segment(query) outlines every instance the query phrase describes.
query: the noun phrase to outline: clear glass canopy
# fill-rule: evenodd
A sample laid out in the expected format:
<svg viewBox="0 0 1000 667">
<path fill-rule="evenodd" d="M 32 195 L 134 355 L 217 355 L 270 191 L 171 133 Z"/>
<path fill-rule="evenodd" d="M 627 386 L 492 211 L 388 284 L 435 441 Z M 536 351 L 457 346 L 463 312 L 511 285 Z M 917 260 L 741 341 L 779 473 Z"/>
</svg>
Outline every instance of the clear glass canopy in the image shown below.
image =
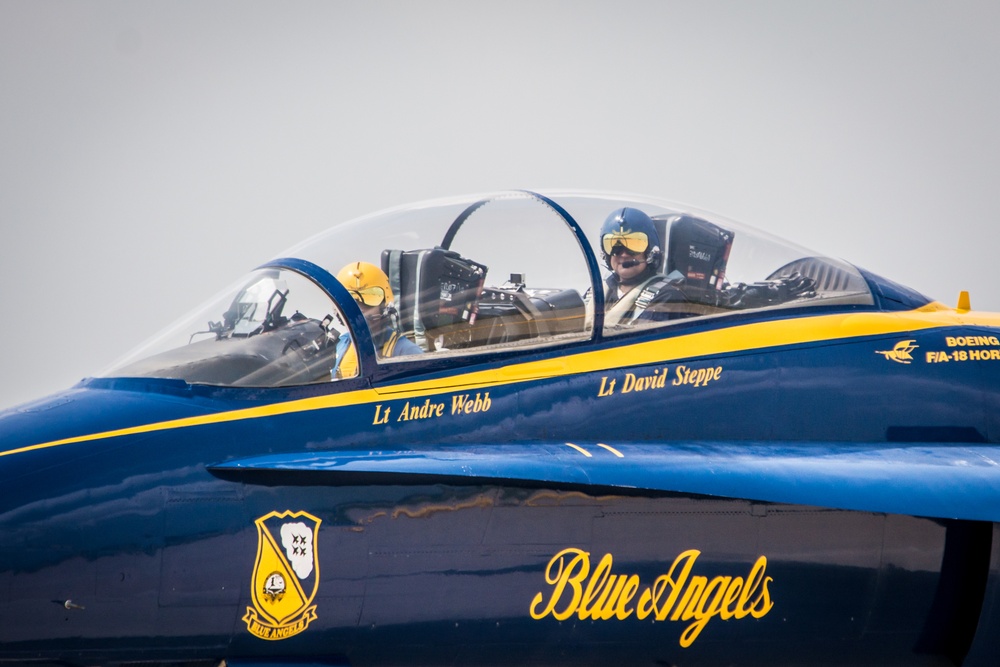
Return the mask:
<svg viewBox="0 0 1000 667">
<path fill-rule="evenodd" d="M 272 387 L 335 381 L 370 373 L 371 364 L 412 364 L 435 358 L 504 353 L 588 341 L 596 335 L 611 336 L 697 318 L 722 317 L 736 311 L 842 304 L 870 305 L 874 302 L 866 281 L 852 265 L 814 253 L 735 222 L 654 199 L 633 196 L 572 192 L 539 194 L 519 191 L 432 201 L 390 209 L 340 224 L 290 249 L 245 278 L 219 300 L 181 321 L 114 366 L 105 376 L 176 378 L 189 382 L 225 386 Z M 624 208 L 637 209 L 647 215 L 653 227 L 627 228 L 630 223 L 617 224 L 602 240 L 602 226 L 611 214 Z M 617 278 L 624 263 L 636 276 L 629 281 Z"/>
</svg>

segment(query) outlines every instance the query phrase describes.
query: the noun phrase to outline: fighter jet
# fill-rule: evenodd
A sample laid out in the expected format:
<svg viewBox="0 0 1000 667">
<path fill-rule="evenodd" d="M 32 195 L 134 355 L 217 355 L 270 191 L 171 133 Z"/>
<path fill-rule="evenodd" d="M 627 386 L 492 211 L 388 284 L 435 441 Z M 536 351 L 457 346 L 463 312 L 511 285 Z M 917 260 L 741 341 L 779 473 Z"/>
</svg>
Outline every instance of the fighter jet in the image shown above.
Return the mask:
<svg viewBox="0 0 1000 667">
<path fill-rule="evenodd" d="M 1000 648 L 1000 390 L 1000 315 L 972 311 L 968 294 L 949 306 L 845 261 L 810 251 L 737 222 L 651 197 L 601 193 L 511 191 L 401 206 L 337 225 L 248 273 L 222 299 L 168 329 L 103 373 L 55 395 L 0 413 L 0 665 L 355 665 L 995 665 Z"/>
</svg>

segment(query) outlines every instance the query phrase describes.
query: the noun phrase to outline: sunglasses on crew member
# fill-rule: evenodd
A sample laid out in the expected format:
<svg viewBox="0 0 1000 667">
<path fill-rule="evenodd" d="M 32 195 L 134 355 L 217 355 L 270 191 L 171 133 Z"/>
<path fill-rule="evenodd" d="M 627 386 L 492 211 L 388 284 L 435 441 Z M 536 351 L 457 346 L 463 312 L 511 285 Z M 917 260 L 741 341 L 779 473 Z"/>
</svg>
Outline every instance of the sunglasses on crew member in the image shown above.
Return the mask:
<svg viewBox="0 0 1000 667">
<path fill-rule="evenodd" d="M 380 287 L 374 286 L 357 290 L 348 290 L 352 297 L 357 302 L 366 306 L 373 307 L 381 305 L 385 300 L 385 291 Z"/>
<path fill-rule="evenodd" d="M 647 250 L 649 244 L 647 234 L 643 232 L 623 232 L 606 233 L 602 238 L 602 242 L 603 248 L 606 254 L 610 255 L 614 254 L 615 248 L 620 247 L 632 253 L 641 253 Z"/>
</svg>

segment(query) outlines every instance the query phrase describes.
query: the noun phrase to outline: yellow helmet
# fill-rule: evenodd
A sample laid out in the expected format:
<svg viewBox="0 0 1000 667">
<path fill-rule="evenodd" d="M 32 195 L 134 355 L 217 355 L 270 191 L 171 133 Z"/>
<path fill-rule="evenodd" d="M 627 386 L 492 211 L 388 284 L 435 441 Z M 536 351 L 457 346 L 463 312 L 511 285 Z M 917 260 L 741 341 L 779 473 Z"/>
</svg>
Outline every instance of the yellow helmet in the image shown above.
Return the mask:
<svg viewBox="0 0 1000 667">
<path fill-rule="evenodd" d="M 388 277 L 378 266 L 365 262 L 352 262 L 342 268 L 336 277 L 344 286 L 358 303 L 366 306 L 386 308 L 394 301 L 394 296 L 390 287 Z"/>
</svg>

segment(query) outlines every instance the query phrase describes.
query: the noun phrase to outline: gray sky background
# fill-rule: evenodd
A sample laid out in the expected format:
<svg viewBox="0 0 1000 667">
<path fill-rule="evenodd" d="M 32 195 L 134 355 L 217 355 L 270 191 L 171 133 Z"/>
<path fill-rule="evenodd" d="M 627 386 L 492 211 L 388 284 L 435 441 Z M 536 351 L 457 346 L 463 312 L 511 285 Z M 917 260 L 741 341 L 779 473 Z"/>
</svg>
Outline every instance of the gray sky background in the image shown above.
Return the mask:
<svg viewBox="0 0 1000 667">
<path fill-rule="evenodd" d="M 720 213 L 890 277 L 952 305 L 966 288 L 976 309 L 1000 311 L 996 257 L 1000 138 L 1000 2 L 863 1 L 515 2 L 114 1 L 0 0 L 0 377 L 0 408 L 70 386 L 101 369 L 259 263 L 336 222 L 409 201 L 497 189 L 562 187 L 625 191 L 659 196 Z"/>
</svg>

